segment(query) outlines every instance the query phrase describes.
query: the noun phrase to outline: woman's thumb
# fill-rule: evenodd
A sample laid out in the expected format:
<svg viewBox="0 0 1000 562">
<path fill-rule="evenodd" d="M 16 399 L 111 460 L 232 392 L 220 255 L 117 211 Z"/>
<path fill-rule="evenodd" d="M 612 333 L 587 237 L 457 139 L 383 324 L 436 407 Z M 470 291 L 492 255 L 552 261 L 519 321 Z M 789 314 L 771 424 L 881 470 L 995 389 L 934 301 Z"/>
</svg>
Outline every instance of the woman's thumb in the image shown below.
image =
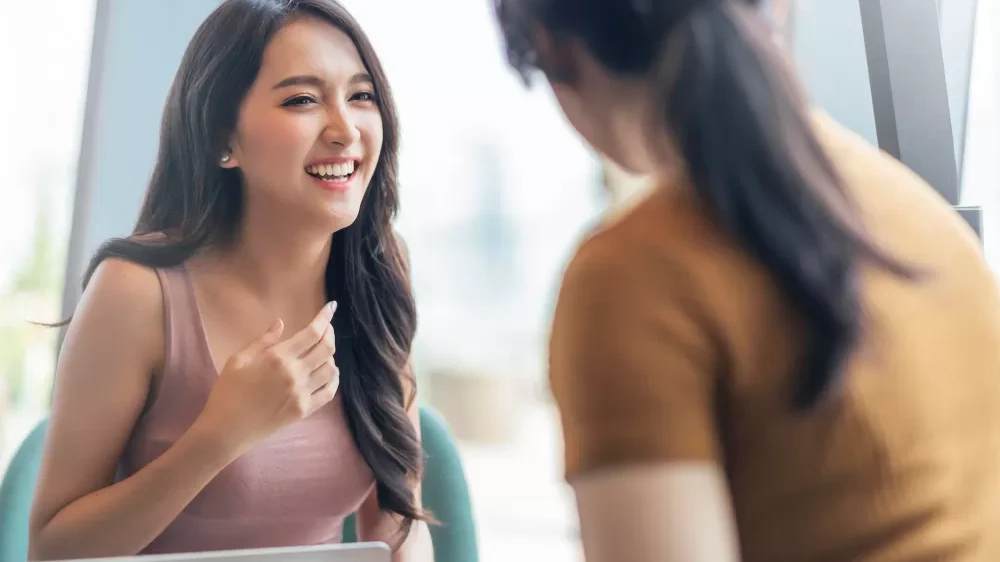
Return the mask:
<svg viewBox="0 0 1000 562">
<path fill-rule="evenodd" d="M 269 347 L 279 342 L 284 326 L 283 321 L 279 318 L 264 332 L 256 338 L 244 349 L 244 353 L 251 357 L 260 353 Z"/>
</svg>

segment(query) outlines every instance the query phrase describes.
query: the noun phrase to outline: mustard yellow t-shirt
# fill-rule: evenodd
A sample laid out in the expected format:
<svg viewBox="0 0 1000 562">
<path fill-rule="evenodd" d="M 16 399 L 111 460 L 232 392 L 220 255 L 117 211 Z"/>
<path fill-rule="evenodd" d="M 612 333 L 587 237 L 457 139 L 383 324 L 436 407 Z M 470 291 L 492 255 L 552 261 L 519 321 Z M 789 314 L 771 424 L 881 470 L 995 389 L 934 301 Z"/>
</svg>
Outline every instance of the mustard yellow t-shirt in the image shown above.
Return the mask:
<svg viewBox="0 0 1000 562">
<path fill-rule="evenodd" d="M 745 562 L 952 561 L 1000 562 L 1000 295 L 973 233 L 935 191 L 905 167 L 823 116 L 816 117 L 814 129 L 852 192 L 874 238 L 896 257 L 930 272 L 925 279 L 910 283 L 869 267 L 862 274 L 862 292 L 869 319 L 868 330 L 831 405 L 802 414 L 792 408 L 796 358 L 803 352 L 805 325 L 766 270 L 714 222 L 685 185 L 665 185 L 621 217 L 590 235 L 566 270 L 550 341 L 550 385 L 562 416 L 567 478 L 605 468 L 640 463 L 696 460 L 717 463 L 727 472 Z"/>
</svg>

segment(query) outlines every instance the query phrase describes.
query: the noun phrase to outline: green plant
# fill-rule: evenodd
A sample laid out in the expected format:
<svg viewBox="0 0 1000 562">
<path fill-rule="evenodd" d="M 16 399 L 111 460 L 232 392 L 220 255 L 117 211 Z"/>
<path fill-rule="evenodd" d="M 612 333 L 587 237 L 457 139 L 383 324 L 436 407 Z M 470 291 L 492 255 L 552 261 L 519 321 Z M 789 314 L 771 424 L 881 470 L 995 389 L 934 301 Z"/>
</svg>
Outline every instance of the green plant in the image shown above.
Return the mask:
<svg viewBox="0 0 1000 562">
<path fill-rule="evenodd" d="M 22 406 L 26 397 L 27 353 L 36 344 L 54 341 L 52 329 L 36 326 L 30 321 L 52 321 L 48 318 L 21 317 L 21 311 L 28 310 L 30 315 L 44 316 L 51 305 L 59 302 L 63 275 L 60 258 L 62 245 L 56 243 L 53 217 L 54 181 L 40 181 L 31 247 L 24 262 L 14 275 L 9 290 L 0 299 L 0 309 L 5 317 L 0 319 L 0 376 L 5 380 L 6 396 L 0 397 L 15 406 Z"/>
</svg>

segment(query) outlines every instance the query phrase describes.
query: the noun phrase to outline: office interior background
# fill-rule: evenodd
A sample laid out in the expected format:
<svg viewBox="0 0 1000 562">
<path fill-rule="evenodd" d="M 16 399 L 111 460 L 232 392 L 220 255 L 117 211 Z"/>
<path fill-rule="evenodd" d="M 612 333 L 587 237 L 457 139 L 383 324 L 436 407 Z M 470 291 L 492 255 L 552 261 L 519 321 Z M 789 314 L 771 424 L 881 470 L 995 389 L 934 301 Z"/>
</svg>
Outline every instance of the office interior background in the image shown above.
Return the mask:
<svg viewBox="0 0 1000 562">
<path fill-rule="evenodd" d="M 457 436 L 471 489 L 483 562 L 509 560 L 530 550 L 538 558 L 555 562 L 581 560 L 570 495 L 562 482 L 558 424 L 545 386 L 547 328 L 561 271 L 580 237 L 644 183 L 607 166 L 578 140 L 543 87 L 526 91 L 506 66 L 488 0 L 343 0 L 369 33 L 384 62 L 398 102 L 403 126 L 400 230 L 410 246 L 420 323 L 414 354 L 423 400 L 442 414 Z M 31 324 L 61 320 L 76 305 L 83 265 L 102 240 L 129 232 L 154 158 L 162 103 L 183 49 L 216 0 L 48 0 L 42 14 L 35 2 L 7 2 L 0 20 L 0 462 L 0 474 L 21 440 L 46 414 L 56 358 L 58 331 Z M 839 121 L 901 159 L 940 190 L 978 228 L 990 263 L 1000 265 L 1000 89 L 999 0 L 794 0 L 790 47 L 812 101 Z"/>
</svg>

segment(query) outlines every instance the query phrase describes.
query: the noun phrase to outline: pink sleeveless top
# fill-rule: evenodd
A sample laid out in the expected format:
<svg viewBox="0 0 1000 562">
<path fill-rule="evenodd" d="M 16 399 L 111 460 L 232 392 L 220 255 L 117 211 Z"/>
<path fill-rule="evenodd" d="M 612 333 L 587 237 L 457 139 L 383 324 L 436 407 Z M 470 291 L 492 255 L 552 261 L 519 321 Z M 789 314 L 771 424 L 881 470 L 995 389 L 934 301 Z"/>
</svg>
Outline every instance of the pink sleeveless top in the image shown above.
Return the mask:
<svg viewBox="0 0 1000 562">
<path fill-rule="evenodd" d="M 373 474 L 356 447 L 346 425 L 345 413 L 339 396 L 310 417 L 280 430 L 226 467 L 145 550 L 143 554 L 185 552 L 340 543 L 344 518 L 356 510 L 374 487 Z M 120 477 L 128 477 L 166 451 L 191 425 L 203 409 L 217 374 L 209 349 L 190 278 L 184 267 L 157 270 L 163 292 L 165 320 L 165 367 L 145 411 L 136 424 L 121 458 Z"/>
</svg>

